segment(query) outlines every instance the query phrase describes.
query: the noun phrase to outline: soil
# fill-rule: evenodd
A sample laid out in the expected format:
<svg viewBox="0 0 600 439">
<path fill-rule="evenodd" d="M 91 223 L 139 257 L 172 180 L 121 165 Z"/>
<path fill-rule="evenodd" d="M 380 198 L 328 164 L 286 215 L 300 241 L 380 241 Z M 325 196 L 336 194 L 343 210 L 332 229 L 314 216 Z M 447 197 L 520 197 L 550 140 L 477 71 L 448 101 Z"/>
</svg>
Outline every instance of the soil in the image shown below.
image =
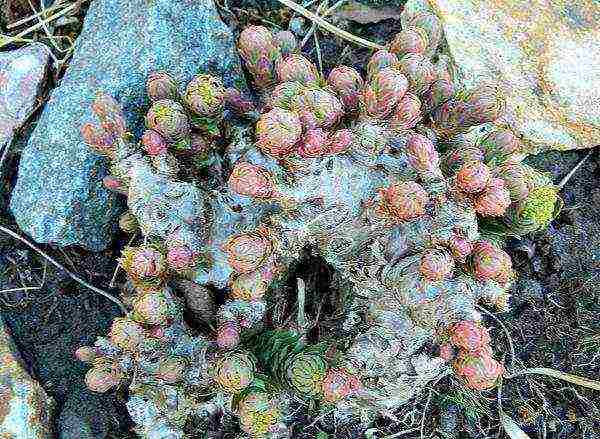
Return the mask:
<svg viewBox="0 0 600 439">
<path fill-rule="evenodd" d="M 483 312 L 485 321 L 492 331 L 497 356 L 503 356 L 509 373 L 532 367 L 544 367 L 591 378 L 600 377 L 600 200 L 600 155 L 596 150 L 562 190 L 564 209 L 546 232 L 508 243 L 518 279 L 513 289 L 509 312 L 491 316 Z M 63 410 L 80 411 L 80 417 L 88 419 L 95 437 L 122 438 L 133 437 L 121 394 L 92 395 L 83 382 L 87 367 L 73 357 L 74 350 L 105 334 L 118 310 L 112 303 L 79 285 L 19 242 L 0 233 L 0 311 L 32 373 L 57 402 L 57 415 Z M 382 419 L 366 433 L 350 427 L 344 431 L 332 431 L 325 420 L 320 422 L 310 419 L 295 428 L 298 438 L 381 438 L 385 437 L 492 438 L 499 434 L 499 399 L 504 411 L 532 438 L 600 438 L 600 398 L 598 392 L 541 375 L 523 375 L 504 380 L 500 400 L 495 391 L 482 394 L 469 393 L 452 377 L 444 378 L 413 403 Z M 94 285 L 116 294 L 118 290 L 109 288 L 116 266 L 116 257 L 125 244 L 126 236 L 116 236 L 112 248 L 100 253 L 90 253 L 77 248 L 40 247 L 68 268 Z M 222 15 L 234 29 L 249 23 L 285 26 L 290 17 L 289 11 L 258 5 L 266 3 L 231 0 Z M 320 50 L 324 71 L 343 62 L 362 70 L 370 51 L 352 46 L 334 37 L 319 33 Z M 38 112 L 23 130 L 12 149 L 0 182 L 0 224 L 18 230 L 6 208 L 9 194 L 15 179 L 19 152 L 35 122 Z M 528 159 L 530 163 L 551 173 L 556 183 L 570 171 L 586 152 L 545 153 Z M 383 42 L 400 29 L 399 21 L 388 20 L 375 24 L 360 25 L 336 22 L 354 33 L 377 42 Z M 315 40 L 310 38 L 304 50 L 312 59 L 317 59 Z M 329 275 L 316 275 L 315 288 L 325 288 L 329 283 Z M 310 258 L 313 273 L 327 273 L 327 268 Z M 35 289 L 5 291 L 25 287 L 40 287 Z M 124 279 L 117 274 L 117 284 Z"/>
</svg>

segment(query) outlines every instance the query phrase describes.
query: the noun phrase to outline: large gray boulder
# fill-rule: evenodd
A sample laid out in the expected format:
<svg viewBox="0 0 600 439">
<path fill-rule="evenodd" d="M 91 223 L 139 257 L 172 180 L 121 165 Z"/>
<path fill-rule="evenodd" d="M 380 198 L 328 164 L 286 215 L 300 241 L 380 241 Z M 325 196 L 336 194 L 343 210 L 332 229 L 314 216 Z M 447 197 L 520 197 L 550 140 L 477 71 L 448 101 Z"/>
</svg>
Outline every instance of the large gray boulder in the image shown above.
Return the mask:
<svg viewBox="0 0 600 439">
<path fill-rule="evenodd" d="M 232 33 L 220 19 L 213 0 L 96 0 L 91 4 L 70 65 L 59 87 L 54 90 L 21 158 L 18 180 L 12 196 L 11 209 L 19 226 L 38 242 L 81 246 L 94 251 L 107 247 L 115 227 L 115 219 L 122 208 L 121 201 L 102 186 L 102 179 L 106 174 L 106 161 L 92 153 L 80 137 L 80 127 L 92 117 L 88 108 L 97 91 L 107 91 L 123 104 L 130 129 L 138 136 L 143 128 L 143 116 L 148 103 L 143 89 L 148 72 L 160 69 L 168 71 L 184 85 L 199 71 L 209 71 L 223 76 L 227 84 L 243 81 Z"/>
</svg>

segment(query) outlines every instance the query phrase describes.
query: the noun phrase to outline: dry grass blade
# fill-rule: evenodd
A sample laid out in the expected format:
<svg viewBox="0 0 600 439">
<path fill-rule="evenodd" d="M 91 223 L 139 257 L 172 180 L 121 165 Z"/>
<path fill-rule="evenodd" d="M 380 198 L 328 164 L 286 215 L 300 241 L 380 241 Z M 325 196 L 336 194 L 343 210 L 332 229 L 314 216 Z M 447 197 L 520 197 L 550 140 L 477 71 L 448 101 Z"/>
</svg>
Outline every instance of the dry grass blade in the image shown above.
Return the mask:
<svg viewBox="0 0 600 439">
<path fill-rule="evenodd" d="M 516 423 L 513 419 L 506 415 L 502 413 L 500 416 L 500 420 L 503 428 L 507 435 L 512 439 L 531 439 Z"/>
<path fill-rule="evenodd" d="M 32 249 L 57 268 L 62 271 L 63 271 L 74 280 L 83 286 L 103 296 L 117 305 L 124 314 L 127 314 L 127 310 L 121 301 L 109 293 L 98 288 L 90 284 L 78 276 L 67 269 L 55 260 L 26 239 L 13 231 L 3 226 L 0 226 L 0 231 L 20 241 Z"/>
<path fill-rule="evenodd" d="M 584 156 L 568 174 L 558 183 L 557 188 L 562 189 L 579 169 L 587 160 L 592 154 L 594 152 L 595 148 L 594 146 L 585 156 Z"/>
<path fill-rule="evenodd" d="M 507 378 L 511 378 L 522 375 L 531 374 L 543 375 L 555 378 L 574 384 L 596 390 L 600 391 L 600 381 L 593 380 L 586 378 L 562 372 L 548 368 L 530 368 L 504 377 Z"/>
<path fill-rule="evenodd" d="M 337 35 L 342 38 L 362 46 L 377 50 L 385 49 L 380 45 L 357 36 L 338 28 L 317 15 L 296 3 L 290 0 L 278 0 L 278 1 L 291 9 L 307 18 L 328 31 Z"/>
</svg>

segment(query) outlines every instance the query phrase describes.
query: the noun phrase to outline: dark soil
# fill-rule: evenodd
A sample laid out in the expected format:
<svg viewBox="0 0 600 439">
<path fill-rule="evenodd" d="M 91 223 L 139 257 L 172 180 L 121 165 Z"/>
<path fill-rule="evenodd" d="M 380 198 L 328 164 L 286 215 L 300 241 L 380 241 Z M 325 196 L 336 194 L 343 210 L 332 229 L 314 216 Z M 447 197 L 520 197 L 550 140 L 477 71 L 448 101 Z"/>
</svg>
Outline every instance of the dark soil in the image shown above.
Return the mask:
<svg viewBox="0 0 600 439">
<path fill-rule="evenodd" d="M 491 317 L 485 314 L 486 324 L 492 328 L 496 353 L 504 357 L 509 372 L 534 367 L 546 367 L 591 378 L 600 377 L 600 198 L 600 158 L 597 150 L 562 190 L 565 208 L 547 232 L 509 243 L 509 250 L 519 277 L 514 288 L 509 312 Z M 94 395 L 86 389 L 83 381 L 87 368 L 73 357 L 74 350 L 105 334 L 118 310 L 111 302 L 80 286 L 24 245 L 0 233 L 0 311 L 32 373 L 57 401 L 57 412 L 85 419 L 95 437 L 122 438 L 133 437 L 122 398 L 118 395 Z M 381 438 L 385 437 L 496 438 L 499 430 L 499 406 L 496 392 L 473 394 L 467 392 L 452 378 L 446 378 L 415 402 L 380 421 L 366 433 L 351 428 L 334 434 L 325 420 L 316 423 L 297 437 Z M 540 375 L 527 375 L 504 380 L 501 403 L 506 414 L 516 421 L 531 438 L 600 438 L 600 397 L 598 392 Z M 118 236 L 110 250 L 96 254 L 73 248 L 62 249 L 40 246 L 66 267 L 94 285 L 108 290 L 116 265 L 115 260 L 125 242 L 125 236 Z M 224 18 L 235 28 L 251 23 L 286 26 L 291 13 L 257 2 L 229 0 L 229 11 L 223 11 Z M 320 50 L 324 71 L 341 62 L 362 69 L 370 51 L 349 45 L 344 41 L 319 33 Z M 15 178 L 19 150 L 35 122 L 35 116 L 13 147 L 0 182 L 0 223 L 17 230 L 6 208 L 9 193 Z M 531 163 L 552 173 L 556 182 L 566 175 L 583 156 L 583 152 L 552 152 L 529 158 Z M 363 25 L 337 24 L 374 41 L 383 42 L 401 27 L 397 21 L 388 20 L 377 24 Z M 316 284 L 329 282 L 328 270 L 315 261 Z M 304 50 L 313 60 L 318 59 L 314 41 L 311 37 Z M 4 291 L 24 287 L 40 287 L 34 290 Z M 301 266 L 299 270 L 310 272 L 310 267 Z M 510 344 L 514 345 L 515 357 L 511 355 Z"/>
</svg>

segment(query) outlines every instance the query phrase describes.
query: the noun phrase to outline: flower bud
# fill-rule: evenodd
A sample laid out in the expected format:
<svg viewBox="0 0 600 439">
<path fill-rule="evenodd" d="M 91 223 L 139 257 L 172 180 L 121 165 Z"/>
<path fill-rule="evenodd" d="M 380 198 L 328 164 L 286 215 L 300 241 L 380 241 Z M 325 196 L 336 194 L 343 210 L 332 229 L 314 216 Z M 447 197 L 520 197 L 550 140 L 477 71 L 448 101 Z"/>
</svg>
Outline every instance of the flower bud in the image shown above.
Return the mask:
<svg viewBox="0 0 600 439">
<path fill-rule="evenodd" d="M 421 55 L 425 53 L 428 47 L 429 41 L 427 34 L 423 29 L 416 27 L 407 27 L 397 34 L 389 45 L 389 51 L 400 57 L 410 53 L 418 54 Z"/>
<path fill-rule="evenodd" d="M 176 101 L 179 97 L 177 81 L 165 71 L 154 71 L 149 74 L 147 79 L 146 86 L 148 96 L 152 102 L 154 102 L 165 99 Z"/>
<path fill-rule="evenodd" d="M 503 365 L 499 363 L 487 353 L 474 355 L 468 352 L 464 351 L 460 352 L 453 365 L 456 374 L 463 379 L 467 387 L 476 390 L 485 390 L 493 388 L 497 383 L 499 379 L 504 373 L 504 369 Z"/>
<path fill-rule="evenodd" d="M 134 283 L 139 284 L 148 284 L 153 285 L 161 283 L 163 281 L 167 271 L 166 261 L 164 255 L 154 247 L 150 246 L 144 246 L 140 247 L 126 247 L 123 251 L 122 255 L 119 261 L 122 267 L 128 274 Z"/>
<path fill-rule="evenodd" d="M 407 221 L 418 217 L 424 215 L 425 211 L 425 207 L 428 201 L 428 196 L 424 189 L 416 182 L 399 182 L 386 189 L 379 189 L 382 200 L 378 208 L 379 213 L 389 216 L 398 221 Z"/>
<path fill-rule="evenodd" d="M 396 109 L 390 119 L 389 124 L 391 129 L 403 131 L 408 130 L 415 127 L 422 118 L 421 107 L 421 102 L 417 96 L 411 93 L 406 93 L 399 103 Z"/>
<path fill-rule="evenodd" d="M 373 54 L 369 61 L 367 65 L 367 80 L 371 81 L 374 76 L 382 70 L 386 68 L 392 68 L 398 63 L 398 59 L 396 55 L 386 50 L 379 50 Z"/>
<path fill-rule="evenodd" d="M 281 413 L 276 402 L 272 399 L 268 393 L 261 391 L 253 391 L 244 397 L 239 403 L 238 412 L 242 430 L 252 437 L 257 438 L 265 437 L 274 429 L 281 419 Z"/>
<path fill-rule="evenodd" d="M 167 288 L 159 290 L 149 290 L 134 299 L 133 304 L 133 316 L 134 320 L 147 325 L 167 326 L 178 316 L 178 308 L 175 296 Z"/>
<path fill-rule="evenodd" d="M 146 124 L 148 128 L 157 131 L 168 142 L 178 142 L 189 137 L 190 133 L 190 124 L 188 118 L 182 105 L 177 102 L 169 100 L 160 100 L 155 102 L 149 110 L 146 116 Z"/>
<path fill-rule="evenodd" d="M 169 384 L 174 384 L 182 380 L 186 369 L 187 364 L 184 358 L 171 356 L 169 357 L 165 357 L 160 360 L 156 374 L 157 378 Z"/>
<path fill-rule="evenodd" d="M 182 271 L 190 269 L 195 265 L 196 259 L 196 255 L 188 246 L 184 245 L 176 245 L 169 248 L 166 256 L 167 262 L 170 268 L 176 271 Z"/>
<path fill-rule="evenodd" d="M 144 132 L 141 140 L 145 151 L 150 155 L 158 155 L 163 154 L 167 152 L 167 145 L 164 139 L 158 132 L 154 130 L 149 129 Z"/>
<path fill-rule="evenodd" d="M 404 75 L 408 79 L 409 85 L 409 90 L 413 93 L 419 95 L 423 94 L 430 86 L 436 78 L 435 69 L 431 62 L 426 58 L 421 55 L 415 54 L 408 54 L 401 58 L 395 68 Z"/>
<path fill-rule="evenodd" d="M 304 136 L 301 143 L 298 148 L 298 153 L 301 157 L 310 158 L 322 157 L 328 154 L 329 150 L 329 140 L 328 133 L 319 128 L 307 130 Z"/>
<path fill-rule="evenodd" d="M 262 26 L 249 26 L 242 31 L 239 38 L 238 45 L 239 53 L 252 76 L 257 87 L 262 89 L 272 85 L 275 81 L 274 69 L 275 63 L 281 56 L 280 50 L 271 32 L 266 28 Z"/>
<path fill-rule="evenodd" d="M 240 195 L 258 198 L 271 198 L 275 192 L 275 188 L 272 175 L 265 168 L 245 162 L 238 162 L 234 167 L 229 178 L 229 188 L 234 192 Z"/>
<path fill-rule="evenodd" d="M 274 41 L 281 53 L 282 57 L 286 57 L 296 52 L 298 48 L 298 44 L 295 35 L 290 31 L 285 30 L 277 32 L 274 36 Z"/>
<path fill-rule="evenodd" d="M 95 347 L 87 346 L 81 346 L 76 350 L 74 354 L 77 359 L 82 362 L 89 363 L 95 360 L 98 356 L 98 352 Z"/>
<path fill-rule="evenodd" d="M 441 176 L 440 163 L 439 156 L 431 140 L 428 138 L 420 134 L 414 134 L 409 136 L 406 146 L 409 164 L 423 177 L 423 173 L 426 176 L 437 177 Z"/>
<path fill-rule="evenodd" d="M 384 68 L 374 75 L 369 83 L 362 92 L 360 99 L 361 111 L 367 115 L 375 118 L 384 119 L 391 115 L 397 105 L 404 96 L 408 88 L 408 82 L 405 76 L 392 68 Z"/>
<path fill-rule="evenodd" d="M 118 386 L 121 382 L 123 375 L 121 371 L 114 365 L 100 365 L 94 367 L 87 372 L 85 378 L 86 385 L 91 391 L 99 393 L 104 393 Z"/>
<path fill-rule="evenodd" d="M 91 147 L 96 153 L 109 157 L 113 157 L 115 153 L 117 137 L 112 133 L 107 132 L 91 123 L 85 123 L 81 128 L 80 132 L 85 143 Z"/>
<path fill-rule="evenodd" d="M 279 108 L 274 108 L 270 111 L 262 115 L 256 126 L 257 144 L 261 151 L 276 158 L 282 158 L 286 156 L 294 149 L 296 144 L 300 139 L 302 132 L 302 126 L 300 120 L 297 115 L 289 111 Z"/>
<path fill-rule="evenodd" d="M 452 277 L 454 269 L 454 261 L 451 255 L 447 251 L 436 249 L 430 249 L 425 251 L 421 257 L 419 271 L 422 276 L 431 281 L 440 281 Z"/>
<path fill-rule="evenodd" d="M 116 318 L 113 322 L 109 333 L 109 337 L 112 343 L 121 349 L 128 351 L 134 351 L 144 337 L 144 329 L 137 323 L 127 318 Z"/>
<path fill-rule="evenodd" d="M 494 217 L 499 217 L 504 215 L 511 203 L 509 190 L 505 189 L 503 180 L 499 179 L 492 179 L 488 188 L 482 193 L 476 197 L 473 206 L 479 215 Z"/>
<path fill-rule="evenodd" d="M 471 352 L 488 351 L 489 349 L 490 340 L 489 331 L 479 323 L 467 320 L 464 320 L 452 325 L 449 329 L 451 343 L 458 348 Z"/>
<path fill-rule="evenodd" d="M 487 163 L 492 163 L 496 164 L 503 163 L 510 159 L 513 156 L 521 152 L 521 144 L 519 140 L 509 129 L 503 128 L 499 128 L 490 132 L 480 141 L 478 145 L 485 153 L 485 159 Z"/>
<path fill-rule="evenodd" d="M 188 108 L 197 115 L 208 117 L 220 116 L 224 109 L 226 93 L 222 82 L 220 79 L 208 74 L 202 74 L 194 77 L 188 84 L 184 97 L 184 101 Z"/>
<path fill-rule="evenodd" d="M 346 109 L 351 111 L 358 109 L 359 96 L 361 91 L 364 86 L 364 82 L 359 73 L 353 68 L 345 66 L 337 66 L 330 73 L 327 80 L 328 83 L 340 98 Z"/>
<path fill-rule="evenodd" d="M 256 366 L 254 358 L 248 354 L 241 352 L 231 352 L 222 356 L 215 364 L 214 377 L 215 381 L 227 392 L 233 394 L 238 393 L 250 385 L 254 380 L 256 370 Z"/>
<path fill-rule="evenodd" d="M 456 176 L 456 182 L 457 186 L 462 192 L 470 194 L 479 193 L 485 190 L 489 185 L 491 178 L 491 173 L 488 167 L 481 162 L 472 161 L 467 163 L 466 163 L 461 167 Z"/>
<path fill-rule="evenodd" d="M 472 255 L 472 263 L 475 276 L 479 281 L 493 280 L 507 271 L 512 271 L 512 265 L 508 254 L 487 241 L 478 241 L 474 247 Z"/>
<path fill-rule="evenodd" d="M 298 82 L 305 85 L 313 84 L 317 82 L 319 78 L 319 74 L 315 65 L 305 57 L 299 54 L 293 54 L 279 60 L 276 64 L 276 71 L 279 82 Z"/>
<path fill-rule="evenodd" d="M 287 362 L 285 367 L 286 373 L 286 380 L 293 389 L 301 394 L 314 397 L 322 393 L 322 385 L 325 378 L 325 374 L 327 370 L 327 363 L 323 357 L 315 353 L 307 353 L 301 352 L 291 357 Z"/>
<path fill-rule="evenodd" d="M 438 79 L 431 84 L 428 90 L 424 93 L 423 98 L 424 107 L 428 113 L 437 108 L 454 97 L 456 93 L 456 90 L 454 84 L 444 79 Z"/>
<path fill-rule="evenodd" d="M 222 349 L 232 349 L 239 345 L 240 341 L 240 329 L 238 324 L 234 322 L 227 322 L 219 327 L 217 331 L 216 341 L 218 346 Z"/>
<path fill-rule="evenodd" d="M 328 370 L 328 371 L 323 382 L 323 394 L 324 398 L 327 402 L 334 403 L 359 392 L 362 390 L 362 384 L 357 376 L 350 373 L 344 369 L 332 369 L 334 368 Z"/>
<path fill-rule="evenodd" d="M 104 187 L 110 190 L 126 195 L 128 192 L 127 188 L 123 182 L 119 179 L 113 176 L 105 176 L 102 181 Z"/>
<path fill-rule="evenodd" d="M 272 245 L 270 240 L 266 237 L 259 233 L 248 233 L 231 237 L 224 246 L 224 249 L 227 254 L 227 259 L 232 269 L 240 273 L 247 273 L 253 271 L 262 265 L 266 259 L 272 252 Z"/>
<path fill-rule="evenodd" d="M 329 128 L 337 124 L 343 115 L 343 104 L 336 96 L 326 90 L 314 88 L 315 89 L 306 89 L 301 95 L 298 102 L 301 121 L 305 129 L 322 128 Z"/>
<path fill-rule="evenodd" d="M 304 85 L 298 82 L 284 82 L 277 85 L 269 95 L 269 106 L 273 108 L 278 107 L 290 111 L 298 110 L 300 106 L 300 98 L 305 89 Z"/>
</svg>

